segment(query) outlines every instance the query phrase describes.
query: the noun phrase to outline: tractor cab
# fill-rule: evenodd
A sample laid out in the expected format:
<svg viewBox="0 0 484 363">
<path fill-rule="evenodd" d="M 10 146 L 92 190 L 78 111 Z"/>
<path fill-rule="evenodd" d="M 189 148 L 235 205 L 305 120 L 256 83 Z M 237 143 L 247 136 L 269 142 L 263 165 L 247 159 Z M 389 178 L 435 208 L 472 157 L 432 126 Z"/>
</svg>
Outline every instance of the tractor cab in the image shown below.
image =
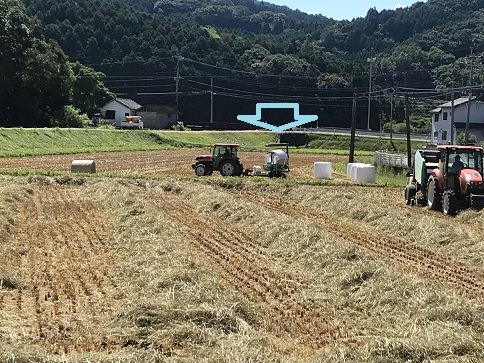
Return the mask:
<svg viewBox="0 0 484 363">
<path fill-rule="evenodd" d="M 223 160 L 228 159 L 237 160 L 238 158 L 237 153 L 239 144 L 215 144 L 212 149 L 212 156 L 213 168 L 217 168 Z"/>
<path fill-rule="evenodd" d="M 483 156 L 483 149 L 479 147 L 472 147 L 460 146 L 450 147 L 449 146 L 441 148 L 441 162 L 442 164 L 440 168 L 443 174 L 443 189 L 453 189 L 458 193 L 467 194 L 477 186 L 479 187 L 480 193 L 478 194 L 482 194 Z"/>
</svg>

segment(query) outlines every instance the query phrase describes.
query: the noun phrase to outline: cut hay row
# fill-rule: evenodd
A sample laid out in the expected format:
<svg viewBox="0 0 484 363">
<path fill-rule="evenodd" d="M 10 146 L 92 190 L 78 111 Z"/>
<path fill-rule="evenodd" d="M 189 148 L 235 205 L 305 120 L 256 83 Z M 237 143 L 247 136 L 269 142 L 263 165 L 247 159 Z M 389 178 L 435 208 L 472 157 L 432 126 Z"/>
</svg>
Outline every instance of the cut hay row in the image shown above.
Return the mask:
<svg viewBox="0 0 484 363">
<path fill-rule="evenodd" d="M 483 319 L 479 309 L 475 310 L 479 300 L 463 299 L 433 279 L 418 273 L 402 269 L 402 264 L 387 259 L 373 260 L 380 254 L 368 253 L 367 247 L 361 248 L 345 235 L 341 236 L 301 213 L 290 213 L 292 204 L 279 196 L 293 197 L 304 190 L 313 192 L 304 194 L 306 198 L 325 194 L 324 187 L 281 186 L 277 184 L 223 183 L 224 189 L 213 186 L 197 185 L 179 181 L 175 193 L 209 219 L 222 218 L 235 232 L 250 231 L 251 240 L 266 248 L 276 270 L 279 264 L 283 270 L 295 271 L 304 283 L 300 287 L 305 294 L 322 306 L 329 304 L 336 310 L 332 316 L 338 327 L 349 326 L 348 332 L 359 341 L 363 342 L 361 349 L 347 348 L 340 344 L 336 345 L 347 359 L 354 361 L 379 361 L 398 361 L 402 356 L 417 360 L 421 357 L 451 357 L 459 361 L 456 354 L 465 346 L 466 352 L 461 360 L 481 349 L 480 329 Z M 245 193 L 244 189 L 265 190 L 256 197 L 234 197 L 233 186 Z M 259 201 L 269 201 L 274 200 L 280 211 L 286 209 L 286 213 L 275 213 Z M 469 325 L 462 320 L 461 310 L 473 322 Z M 367 225 L 356 223 L 364 230 Z M 190 217 L 184 223 L 190 226 Z M 430 328 L 433 336 L 427 335 Z"/>
<path fill-rule="evenodd" d="M 397 190 L 355 187 L 324 187 L 222 179 L 198 180 L 172 177 L 158 180 L 90 177 L 83 181 L 66 178 L 0 176 L 0 223 L 7 228 L 2 235 L 0 269 L 7 283 L 0 288 L 0 335 L 4 343 L 0 348 L 0 360 L 51 362 L 224 362 L 277 361 L 282 363 L 385 362 L 467 362 L 484 360 L 484 312 L 481 299 L 466 295 L 452 285 L 443 282 L 447 275 L 433 278 L 428 267 L 404 260 L 408 253 L 419 258 L 428 251 L 426 263 L 442 268 L 443 263 L 465 267 L 454 280 L 460 282 L 461 274 L 482 270 L 473 263 L 464 261 L 467 251 L 480 246 L 476 235 L 482 222 L 477 217 L 475 230 L 469 232 L 457 217 L 446 226 L 441 218 L 416 214 L 386 202 L 402 194 Z M 430 231 L 421 234 L 425 240 L 415 240 L 421 223 L 441 234 L 445 229 L 450 236 L 446 245 L 428 242 Z M 399 254 L 392 242 L 400 242 L 404 233 L 409 236 L 405 242 L 423 249 L 405 249 L 398 258 L 390 259 L 387 254 Z M 469 245 L 454 253 L 460 240 Z M 410 230 L 397 218 L 401 218 L 418 231 Z"/>
<path fill-rule="evenodd" d="M 153 198 L 163 211 L 167 212 L 169 216 L 178 222 L 189 221 L 189 225 L 184 230 L 186 237 L 214 262 L 221 274 L 227 277 L 234 287 L 243 293 L 251 300 L 258 304 L 265 313 L 268 320 L 267 329 L 286 339 L 290 338 L 298 340 L 299 344 L 306 345 L 317 350 L 336 340 L 346 341 L 347 334 L 331 324 L 331 309 L 327 307 L 317 306 L 314 302 L 308 301 L 302 296 L 299 287 L 302 283 L 288 274 L 276 273 L 268 262 L 270 256 L 264 254 L 262 249 L 253 243 L 250 236 L 240 231 L 235 230 L 223 222 L 201 216 L 179 198 L 158 195 L 157 198 Z"/>
<path fill-rule="evenodd" d="M 352 241 L 359 246 L 366 248 L 386 259 L 398 264 L 407 270 L 416 272 L 457 290 L 465 296 L 475 299 L 483 299 L 484 293 L 484 272 L 470 267 L 451 258 L 400 239 L 396 239 L 386 235 L 376 234 L 365 230 L 359 226 L 331 214 L 321 213 L 306 207 L 302 207 L 279 197 L 265 198 L 263 194 L 251 193 L 247 192 L 241 195 L 259 201 L 265 207 L 280 213 L 288 214 L 295 217 L 306 217 L 316 222 L 326 230 Z"/>
</svg>

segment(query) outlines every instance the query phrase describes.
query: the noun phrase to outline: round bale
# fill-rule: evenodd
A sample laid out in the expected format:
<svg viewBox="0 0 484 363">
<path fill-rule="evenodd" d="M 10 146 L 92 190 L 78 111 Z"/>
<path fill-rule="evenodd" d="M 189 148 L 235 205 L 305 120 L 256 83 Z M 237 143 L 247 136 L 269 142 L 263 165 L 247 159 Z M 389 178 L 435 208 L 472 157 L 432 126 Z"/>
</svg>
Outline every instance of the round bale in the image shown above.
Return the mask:
<svg viewBox="0 0 484 363">
<path fill-rule="evenodd" d="M 96 166 L 94 161 L 92 160 L 73 160 L 71 166 L 71 172 L 74 173 L 95 173 L 96 171 Z"/>
</svg>

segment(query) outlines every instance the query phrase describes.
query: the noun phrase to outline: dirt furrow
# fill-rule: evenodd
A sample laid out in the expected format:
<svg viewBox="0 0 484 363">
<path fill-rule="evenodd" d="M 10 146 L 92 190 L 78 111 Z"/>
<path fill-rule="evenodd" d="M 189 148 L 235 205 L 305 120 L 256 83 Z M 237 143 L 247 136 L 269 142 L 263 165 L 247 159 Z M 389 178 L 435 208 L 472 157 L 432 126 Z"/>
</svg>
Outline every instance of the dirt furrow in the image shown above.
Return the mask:
<svg viewBox="0 0 484 363">
<path fill-rule="evenodd" d="M 185 236 L 219 267 L 219 271 L 227 280 L 252 301 L 260 305 L 268 321 L 267 329 L 279 336 L 298 340 L 303 344 L 315 348 L 319 348 L 338 339 L 342 341 L 348 340 L 348 333 L 332 324 L 330 309 L 316 304 L 304 298 L 301 293 L 301 284 L 289 275 L 282 275 L 274 270 L 270 264 L 271 258 L 251 241 L 251 237 L 239 231 L 231 231 L 229 226 L 220 221 L 200 215 L 180 199 L 169 196 L 151 198 L 173 218 L 181 223 L 191 221 L 184 229 Z"/>
<path fill-rule="evenodd" d="M 273 196 L 269 199 L 258 193 L 250 192 L 241 192 L 245 199 L 249 198 L 253 202 L 277 212 L 297 218 L 307 218 L 312 220 L 329 232 L 351 241 L 362 247 L 366 248 L 385 259 L 402 266 L 406 270 L 410 270 L 456 290 L 466 297 L 474 299 L 483 299 L 484 289 L 484 275 L 483 271 L 472 268 L 449 257 L 399 239 L 365 230 L 361 225 L 355 225 L 355 222 L 327 213 L 320 212 L 305 206 L 291 203 Z"/>
</svg>

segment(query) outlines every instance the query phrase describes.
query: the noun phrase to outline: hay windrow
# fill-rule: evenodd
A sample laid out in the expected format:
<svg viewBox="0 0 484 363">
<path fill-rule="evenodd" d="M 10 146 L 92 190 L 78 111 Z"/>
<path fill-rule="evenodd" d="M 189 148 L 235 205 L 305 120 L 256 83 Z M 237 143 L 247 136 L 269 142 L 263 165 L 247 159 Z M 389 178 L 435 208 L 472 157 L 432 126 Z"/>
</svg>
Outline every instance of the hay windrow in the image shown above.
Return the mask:
<svg viewBox="0 0 484 363">
<path fill-rule="evenodd" d="M 2 244 L 4 272 L 12 284 L 0 291 L 1 320 L 0 335 L 7 344 L 0 348 L 0 358 L 14 357 L 49 362 L 84 362 L 88 361 L 127 362 L 246 362 L 250 361 L 307 362 L 467 362 L 484 360 L 483 351 L 484 311 L 481 299 L 418 269 L 413 269 L 363 242 L 365 238 L 386 243 L 401 241 L 429 252 L 428 261 L 441 268 L 439 256 L 463 269 L 455 274 L 479 271 L 479 261 L 483 256 L 479 237 L 482 230 L 481 213 L 473 211 L 448 221 L 427 211 L 400 206 L 401 191 L 392 189 L 340 186 L 314 186 L 216 178 L 211 182 L 194 182 L 188 178 L 136 179 L 89 177 L 81 184 L 65 178 L 60 182 L 51 177 L 1 177 L 0 185 L 0 219 L 9 225 Z M 473 278 L 481 282 L 478 272 Z"/>
</svg>

